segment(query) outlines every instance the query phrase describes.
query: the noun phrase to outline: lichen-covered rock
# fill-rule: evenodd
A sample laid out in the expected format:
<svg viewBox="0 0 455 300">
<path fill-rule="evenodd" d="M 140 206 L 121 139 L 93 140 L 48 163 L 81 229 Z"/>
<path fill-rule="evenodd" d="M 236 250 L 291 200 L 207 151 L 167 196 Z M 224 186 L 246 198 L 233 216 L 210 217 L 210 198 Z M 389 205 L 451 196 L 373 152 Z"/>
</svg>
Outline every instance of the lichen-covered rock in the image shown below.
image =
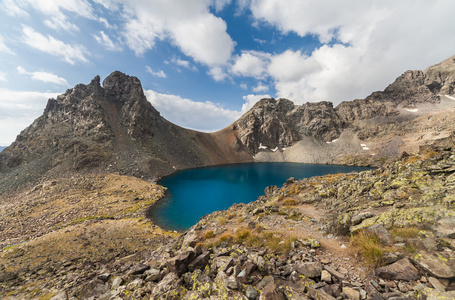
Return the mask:
<svg viewBox="0 0 455 300">
<path fill-rule="evenodd" d="M 419 279 L 420 277 L 418 270 L 415 268 L 408 258 L 404 258 L 390 265 L 376 269 L 375 271 L 375 275 L 388 280 L 399 280 L 414 281 Z"/>
</svg>

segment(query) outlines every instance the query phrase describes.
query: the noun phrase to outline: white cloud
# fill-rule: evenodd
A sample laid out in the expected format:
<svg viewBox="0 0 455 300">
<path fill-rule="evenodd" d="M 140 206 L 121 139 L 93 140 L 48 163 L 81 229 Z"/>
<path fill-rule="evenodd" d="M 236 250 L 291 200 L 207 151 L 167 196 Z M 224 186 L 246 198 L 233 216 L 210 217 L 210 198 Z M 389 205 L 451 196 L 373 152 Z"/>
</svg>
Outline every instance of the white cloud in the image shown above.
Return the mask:
<svg viewBox="0 0 455 300">
<path fill-rule="evenodd" d="M 423 69 L 452 55 L 455 42 L 455 24 L 452 11 L 455 11 L 455 2 L 442 0 L 428 1 L 363 1 L 357 0 L 337 1 L 323 0 L 319 1 L 301 0 L 282 1 L 278 0 L 252 0 L 250 6 L 254 20 L 260 24 L 273 25 L 284 33 L 293 32 L 303 37 L 308 34 L 316 35 L 323 44 L 332 40 L 332 45 L 322 45 L 311 53 L 289 50 L 273 55 L 267 69 L 269 75 L 273 78 L 278 97 L 286 97 L 298 103 L 327 100 L 337 104 L 342 101 L 365 97 L 373 91 L 383 89 L 407 69 Z M 237 72 L 242 75 L 247 73 Z"/>
<path fill-rule="evenodd" d="M 34 48 L 39 50 L 61 58 L 65 61 L 73 65 L 78 61 L 83 62 L 89 62 L 85 56 L 86 51 L 85 47 L 78 45 L 68 45 L 61 41 L 56 39 L 50 35 L 45 36 L 37 32 L 32 28 L 23 24 L 23 31 L 24 35 L 23 38 L 23 42 Z"/>
<path fill-rule="evenodd" d="M 15 54 L 5 45 L 3 37 L 0 33 L 0 52 L 10 53 L 11 54 Z"/>
<path fill-rule="evenodd" d="M 268 91 L 269 90 L 269 86 L 265 85 L 261 82 L 259 82 L 257 86 L 252 89 L 254 91 L 252 92 L 259 93 L 263 93 Z"/>
<path fill-rule="evenodd" d="M 54 98 L 58 95 L 55 93 L 46 93 L 34 92 L 16 91 L 0 89 L 0 128 L 8 128 L 8 130 L 0 130 L 0 145 L 7 145 L 11 144 L 19 133 L 33 122 L 33 120 L 41 115 L 49 98 Z"/>
<path fill-rule="evenodd" d="M 229 5 L 232 1 L 233 0 L 212 0 L 213 4 L 212 5 L 216 8 L 214 9 L 218 12 L 224 9 L 225 6 Z"/>
<path fill-rule="evenodd" d="M 17 70 L 19 74 L 24 75 L 28 75 L 34 80 L 36 80 L 48 83 L 56 83 L 54 84 L 69 86 L 68 81 L 67 83 L 66 79 L 60 77 L 54 74 L 46 72 L 30 72 L 26 71 L 23 67 L 19 66 L 17 66 Z"/>
<path fill-rule="evenodd" d="M 0 72 L 0 82 L 6 82 L 8 81 L 5 73 L 4 72 Z"/>
<path fill-rule="evenodd" d="M 209 75 L 216 81 L 222 81 L 226 79 L 230 78 L 228 74 L 220 67 L 213 67 L 209 69 L 208 74 Z"/>
<path fill-rule="evenodd" d="M 203 0 L 171 1 L 144 1 L 124 0 L 122 8 L 125 22 L 124 37 L 129 48 L 133 50 L 136 54 L 140 55 L 153 48 L 157 40 L 168 39 L 186 55 L 191 57 L 196 61 L 210 66 L 227 64 L 235 45 L 227 32 L 227 26 L 225 21 L 211 14 L 209 10 L 211 3 Z"/>
<path fill-rule="evenodd" d="M 243 106 L 242 104 L 241 113 L 243 114 L 247 112 L 250 109 L 260 100 L 266 98 L 270 98 L 270 96 L 266 94 L 261 95 L 249 94 L 251 95 L 243 96 L 244 102 Z"/>
<path fill-rule="evenodd" d="M 4 11 L 7 14 L 14 17 L 15 16 L 28 16 L 28 13 L 24 10 L 17 4 L 15 0 L 2 0 L 0 3 L 0 9 Z"/>
<path fill-rule="evenodd" d="M 170 63 L 172 63 L 179 67 L 183 67 L 190 70 L 194 71 L 198 71 L 197 70 L 196 66 L 192 65 L 189 61 L 180 59 L 181 58 L 173 57 L 170 61 Z M 169 61 L 166 61 L 166 63 L 169 63 Z"/>
<path fill-rule="evenodd" d="M 166 78 L 166 75 L 163 70 L 157 71 L 157 72 L 152 70 L 149 66 L 146 66 L 146 71 L 152 75 L 158 77 L 162 78 Z"/>
<path fill-rule="evenodd" d="M 121 51 L 122 49 L 121 47 L 115 44 L 114 43 L 108 35 L 103 31 L 99 31 L 99 33 L 98 34 L 94 34 L 93 36 L 98 43 L 104 46 L 107 50 L 112 51 Z"/>
<path fill-rule="evenodd" d="M 234 58 L 234 63 L 231 68 L 231 72 L 235 75 L 240 76 L 245 76 L 257 78 L 264 78 L 266 71 L 266 67 L 271 56 L 271 55 L 266 53 L 254 51 L 244 51 L 241 55 Z"/>
<path fill-rule="evenodd" d="M 152 90 L 145 90 L 145 94 L 147 98 L 163 117 L 172 122 L 180 126 L 201 131 L 214 131 L 219 130 L 227 126 L 236 120 L 241 114 L 241 112 L 225 109 L 214 103 L 208 101 L 206 102 L 198 102 L 182 98 L 180 96 L 158 93 Z"/>
</svg>

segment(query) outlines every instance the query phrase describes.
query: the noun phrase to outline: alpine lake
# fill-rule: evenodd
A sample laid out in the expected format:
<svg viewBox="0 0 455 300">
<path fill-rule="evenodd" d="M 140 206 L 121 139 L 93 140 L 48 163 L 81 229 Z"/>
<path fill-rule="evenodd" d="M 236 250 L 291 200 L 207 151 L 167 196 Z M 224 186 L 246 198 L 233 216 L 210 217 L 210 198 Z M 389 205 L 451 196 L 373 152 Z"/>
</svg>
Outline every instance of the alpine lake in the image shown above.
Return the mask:
<svg viewBox="0 0 455 300">
<path fill-rule="evenodd" d="M 247 163 L 241 164 L 225 165 L 184 170 L 176 172 L 159 180 L 158 184 L 162 185 L 168 189 L 165 197 L 148 210 L 147 215 L 154 223 L 167 230 L 184 231 L 197 223 L 202 216 L 220 210 L 225 210 L 235 203 L 248 203 L 256 200 L 259 196 L 264 195 L 264 188 L 273 185 L 282 186 L 288 178 L 293 177 L 297 179 L 339 173 L 359 172 L 372 169 L 368 167 L 361 167 L 334 165 L 304 164 L 298 163 Z"/>
</svg>

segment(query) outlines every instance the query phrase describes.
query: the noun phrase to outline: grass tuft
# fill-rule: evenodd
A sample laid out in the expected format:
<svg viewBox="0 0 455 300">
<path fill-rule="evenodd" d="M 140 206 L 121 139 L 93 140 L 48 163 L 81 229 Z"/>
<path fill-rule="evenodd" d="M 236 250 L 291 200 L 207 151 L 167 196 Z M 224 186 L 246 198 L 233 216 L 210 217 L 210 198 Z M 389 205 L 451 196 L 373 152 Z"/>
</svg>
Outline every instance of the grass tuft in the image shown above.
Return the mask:
<svg viewBox="0 0 455 300">
<path fill-rule="evenodd" d="M 357 249 L 368 264 L 374 266 L 379 266 L 383 265 L 383 255 L 386 250 L 383 242 L 379 239 L 377 235 L 373 234 L 367 234 L 363 231 L 351 237 L 351 244 Z"/>
</svg>

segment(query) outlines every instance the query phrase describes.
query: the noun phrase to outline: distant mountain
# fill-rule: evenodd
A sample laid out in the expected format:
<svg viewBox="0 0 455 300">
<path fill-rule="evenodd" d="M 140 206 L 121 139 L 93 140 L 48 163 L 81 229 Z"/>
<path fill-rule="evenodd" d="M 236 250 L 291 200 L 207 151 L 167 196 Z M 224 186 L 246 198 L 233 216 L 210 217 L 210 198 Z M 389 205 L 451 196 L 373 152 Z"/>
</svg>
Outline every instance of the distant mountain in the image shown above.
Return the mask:
<svg viewBox="0 0 455 300">
<path fill-rule="evenodd" d="M 5 150 L 6 146 L 0 146 L 0 152 L 4 151 L 3 150 L 4 148 Z"/>
<path fill-rule="evenodd" d="M 7 151 L 0 154 L 0 189 L 4 190 L 35 181 L 44 175 L 48 178 L 79 172 L 117 173 L 152 179 L 171 173 L 175 170 L 219 164 L 260 161 L 281 161 L 310 163 L 377 164 L 400 155 L 404 151 L 417 151 L 420 145 L 448 135 L 455 129 L 453 113 L 455 106 L 455 56 L 423 71 L 406 71 L 382 92 L 376 92 L 364 99 L 344 102 L 334 108 L 331 102 L 307 103 L 299 106 L 286 99 L 263 99 L 238 120 L 221 131 L 209 134 L 182 128 L 164 119 L 145 97 L 139 79 L 115 71 L 104 80 L 102 86 L 98 75 L 88 85 L 80 84 L 54 99 L 50 99 L 43 114 L 21 133 Z"/>
</svg>

